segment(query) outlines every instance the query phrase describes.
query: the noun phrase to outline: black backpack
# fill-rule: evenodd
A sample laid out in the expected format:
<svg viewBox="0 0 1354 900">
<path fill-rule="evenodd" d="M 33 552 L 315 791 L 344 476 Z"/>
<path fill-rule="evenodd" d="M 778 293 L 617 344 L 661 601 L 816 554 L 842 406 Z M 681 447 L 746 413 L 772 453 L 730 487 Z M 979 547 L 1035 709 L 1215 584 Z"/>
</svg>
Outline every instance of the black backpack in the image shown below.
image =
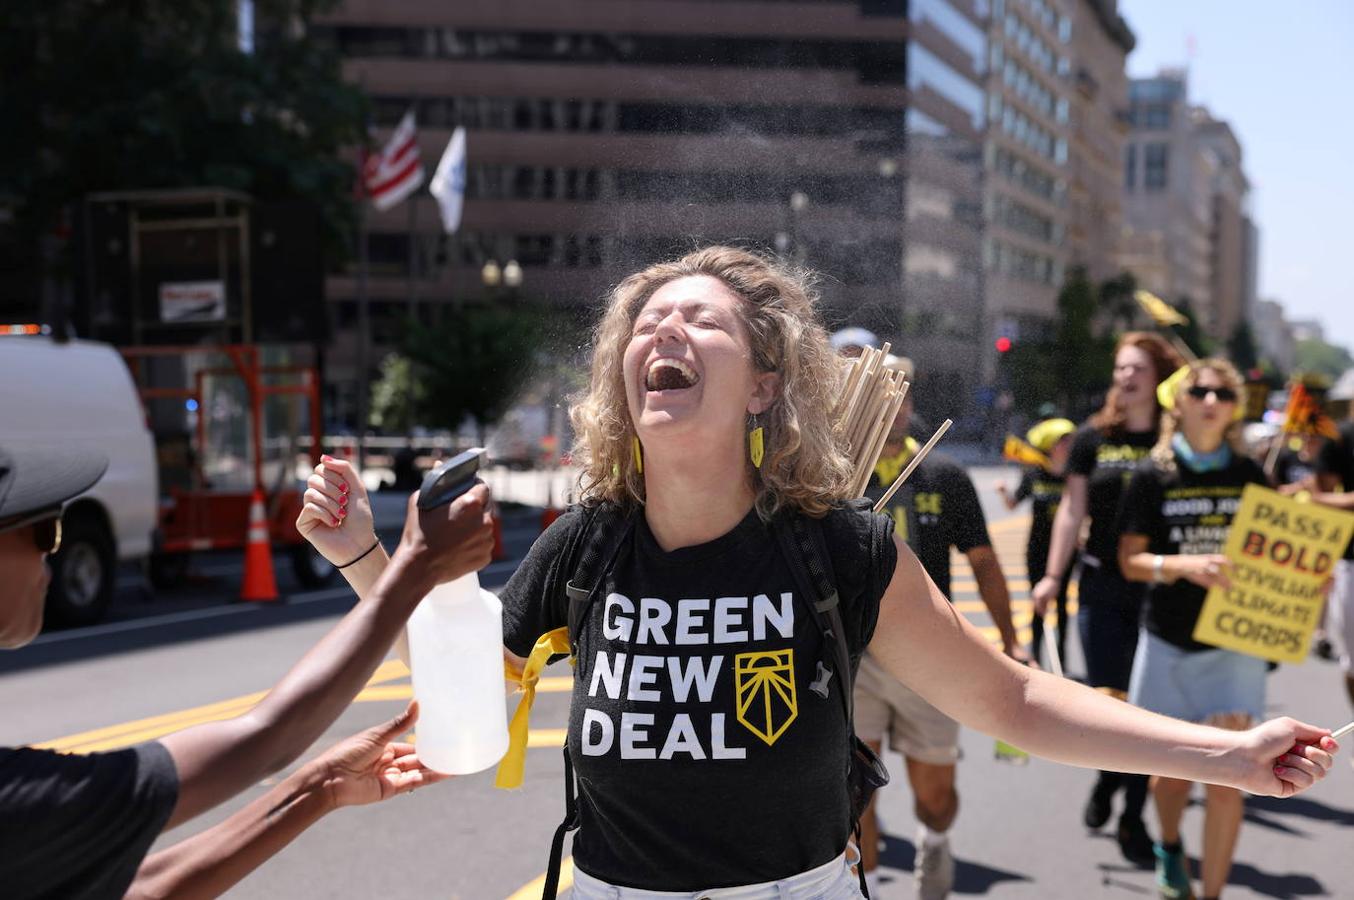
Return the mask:
<svg viewBox="0 0 1354 900">
<path fill-rule="evenodd" d="M 852 685 L 859 660 L 849 654 L 827 547 L 820 520 L 787 513 L 772 521 L 773 534 L 804 598 L 810 604 L 823 638 L 818 678 L 810 689 L 828 691 L 835 676 L 846 719 L 850 749 L 846 777 L 853 833 L 860 842 L 859 820 L 875 791 L 889 782 L 889 775 L 881 759 L 854 733 Z M 611 503 L 583 508 L 584 520 L 567 551 L 566 560 L 573 564 L 573 575 L 566 584 L 570 657 L 579 659 L 579 635 L 599 585 L 634 528 L 634 515 Z M 566 815 L 553 837 L 542 900 L 554 900 L 557 893 L 565 836 L 578 827 L 576 784 L 567 738 L 563 747 Z M 862 895 L 869 897 L 863 865 L 858 870 Z M 851 503 L 854 509 L 868 509 L 870 501 L 864 500 Z"/>
</svg>

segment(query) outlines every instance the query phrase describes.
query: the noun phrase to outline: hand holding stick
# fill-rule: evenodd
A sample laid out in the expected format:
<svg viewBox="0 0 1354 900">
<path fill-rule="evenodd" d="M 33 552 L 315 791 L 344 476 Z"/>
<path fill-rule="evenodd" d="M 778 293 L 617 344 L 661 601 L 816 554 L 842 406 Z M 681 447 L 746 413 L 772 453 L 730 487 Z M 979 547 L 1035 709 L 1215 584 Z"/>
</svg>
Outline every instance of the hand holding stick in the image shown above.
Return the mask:
<svg viewBox="0 0 1354 900">
<path fill-rule="evenodd" d="M 952 420 L 947 418 L 927 442 L 922 447 L 882 497 L 873 507 L 873 511 L 877 513 L 882 511 L 889 501 L 910 475 L 916 467 L 952 425 Z"/>
</svg>

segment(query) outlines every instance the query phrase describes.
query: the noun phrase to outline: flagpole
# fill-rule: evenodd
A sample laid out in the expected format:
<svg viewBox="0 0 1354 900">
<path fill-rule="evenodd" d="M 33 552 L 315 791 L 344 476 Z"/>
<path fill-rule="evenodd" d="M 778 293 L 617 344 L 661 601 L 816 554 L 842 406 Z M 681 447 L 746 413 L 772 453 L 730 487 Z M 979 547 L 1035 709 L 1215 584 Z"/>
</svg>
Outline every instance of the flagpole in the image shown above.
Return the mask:
<svg viewBox="0 0 1354 900">
<path fill-rule="evenodd" d="M 358 418 L 356 425 L 357 442 L 356 455 L 358 471 L 365 472 L 365 448 L 363 438 L 369 417 L 369 356 L 370 328 L 368 284 L 369 254 L 367 198 L 365 183 L 365 171 L 359 168 L 359 257 L 358 280 Z"/>
<path fill-rule="evenodd" d="M 408 317 L 416 322 L 417 314 L 416 286 L 417 272 L 416 225 L 417 221 L 417 191 L 407 198 L 408 209 L 408 271 L 407 275 L 408 283 Z"/>
</svg>

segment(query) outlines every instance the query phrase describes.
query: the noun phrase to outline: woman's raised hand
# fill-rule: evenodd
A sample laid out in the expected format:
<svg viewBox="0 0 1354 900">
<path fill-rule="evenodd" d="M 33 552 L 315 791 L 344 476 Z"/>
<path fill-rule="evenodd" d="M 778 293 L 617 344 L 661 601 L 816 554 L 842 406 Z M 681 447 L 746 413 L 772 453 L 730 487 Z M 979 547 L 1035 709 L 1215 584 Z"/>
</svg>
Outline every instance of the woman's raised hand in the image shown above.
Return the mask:
<svg viewBox="0 0 1354 900">
<path fill-rule="evenodd" d="M 1255 795 L 1288 797 L 1307 789 L 1324 777 L 1333 763 L 1333 754 L 1340 748 L 1327 729 L 1317 728 L 1287 717 L 1268 721 L 1247 731 L 1237 733 L 1239 744 L 1234 752 L 1240 762 L 1240 773 L 1234 785 Z"/>
<path fill-rule="evenodd" d="M 308 478 L 303 498 L 303 508 L 296 522 L 297 529 L 330 563 L 339 566 L 349 563 L 371 548 L 375 539 L 373 517 L 367 492 L 357 471 L 349 462 L 325 455 Z"/>
</svg>

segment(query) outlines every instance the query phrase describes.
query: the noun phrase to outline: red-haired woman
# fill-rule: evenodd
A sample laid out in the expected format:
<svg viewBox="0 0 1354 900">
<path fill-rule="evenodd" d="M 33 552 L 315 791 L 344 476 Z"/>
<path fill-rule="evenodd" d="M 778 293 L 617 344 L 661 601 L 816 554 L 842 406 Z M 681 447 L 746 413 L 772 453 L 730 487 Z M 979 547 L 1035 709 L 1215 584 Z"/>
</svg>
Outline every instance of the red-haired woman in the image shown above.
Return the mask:
<svg viewBox="0 0 1354 900">
<path fill-rule="evenodd" d="M 1126 694 L 1136 646 L 1144 586 L 1126 581 L 1117 565 L 1117 512 L 1123 488 L 1138 462 L 1147 456 L 1158 439 L 1161 412 L 1155 388 L 1181 366 L 1182 360 L 1166 340 L 1155 334 L 1130 331 L 1119 340 L 1115 353 L 1112 385 L 1102 408 L 1077 432 L 1071 450 L 1064 493 L 1055 518 L 1045 576 L 1031 589 L 1037 617 L 1041 617 L 1060 589 L 1057 574 L 1065 571 L 1074 553 L 1083 520 L 1090 518 L 1090 531 L 1082 556 L 1082 572 L 1079 584 L 1078 628 L 1087 668 L 1087 684 L 1123 699 Z M 1146 776 L 1102 771 L 1082 815 L 1087 828 L 1098 829 L 1109 820 L 1113 795 L 1122 786 L 1125 796 L 1116 836 L 1124 857 L 1144 867 L 1153 863 L 1152 843 L 1141 818 L 1149 789 Z"/>
</svg>

